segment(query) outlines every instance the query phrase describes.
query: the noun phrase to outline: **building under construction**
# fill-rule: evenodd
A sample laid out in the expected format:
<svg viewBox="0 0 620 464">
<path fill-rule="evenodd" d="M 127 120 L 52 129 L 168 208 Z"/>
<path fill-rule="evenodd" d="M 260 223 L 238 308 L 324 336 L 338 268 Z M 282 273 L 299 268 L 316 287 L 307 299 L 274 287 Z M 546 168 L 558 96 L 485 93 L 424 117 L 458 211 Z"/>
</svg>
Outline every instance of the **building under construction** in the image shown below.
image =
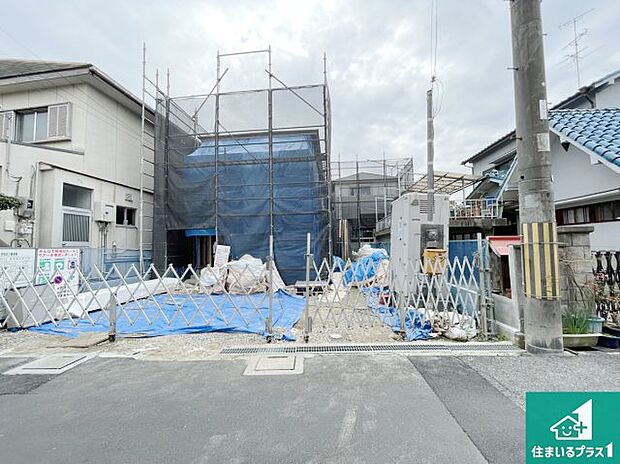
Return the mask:
<svg viewBox="0 0 620 464">
<path fill-rule="evenodd" d="M 270 237 L 273 237 L 273 256 L 283 279 L 288 283 L 304 278 L 307 235 L 311 233 L 311 251 L 317 259 L 332 256 L 330 163 L 330 106 L 324 59 L 323 83 L 296 86 L 288 85 L 271 70 L 271 54 L 269 50 L 217 55 L 217 74 L 211 92 L 206 94 L 172 97 L 160 89 L 157 81 L 146 80 L 155 88 L 156 123 L 155 132 L 155 198 L 153 244 L 153 263 L 160 269 L 170 264 L 181 267 L 190 263 L 199 268 L 213 263 L 213 244 L 231 245 L 231 259 L 247 254 L 266 260 L 270 252 Z M 224 91 L 226 80 L 239 69 L 238 63 L 247 58 L 264 60 L 264 87 Z"/>
</svg>

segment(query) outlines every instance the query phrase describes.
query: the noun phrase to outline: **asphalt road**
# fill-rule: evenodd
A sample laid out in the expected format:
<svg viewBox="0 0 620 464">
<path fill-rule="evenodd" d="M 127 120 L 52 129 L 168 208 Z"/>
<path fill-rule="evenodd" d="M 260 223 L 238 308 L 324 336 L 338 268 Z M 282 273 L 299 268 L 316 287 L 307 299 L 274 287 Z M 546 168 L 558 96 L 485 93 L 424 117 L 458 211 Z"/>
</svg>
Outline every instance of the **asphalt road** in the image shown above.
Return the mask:
<svg viewBox="0 0 620 464">
<path fill-rule="evenodd" d="M 186 362 L 144 361 L 116 358 L 94 358 L 58 376 L 0 376 L 0 463 L 258 463 L 269 462 L 296 463 L 476 463 L 495 462 L 505 464 L 524 462 L 523 410 L 476 371 L 458 358 L 409 358 L 397 355 L 334 355 L 305 358 L 304 374 L 291 376 L 242 376 L 247 362 L 240 360 Z M 0 372 L 27 360 L 20 358 L 0 358 Z"/>
</svg>

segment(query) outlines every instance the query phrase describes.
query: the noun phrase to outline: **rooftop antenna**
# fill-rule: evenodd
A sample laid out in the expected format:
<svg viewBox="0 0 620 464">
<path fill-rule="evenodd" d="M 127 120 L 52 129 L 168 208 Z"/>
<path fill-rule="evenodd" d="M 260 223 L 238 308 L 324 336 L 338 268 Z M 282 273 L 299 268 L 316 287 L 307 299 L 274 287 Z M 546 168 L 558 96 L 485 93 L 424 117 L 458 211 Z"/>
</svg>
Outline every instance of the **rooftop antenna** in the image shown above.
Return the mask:
<svg viewBox="0 0 620 464">
<path fill-rule="evenodd" d="M 578 29 L 578 23 L 588 14 L 595 10 L 593 8 L 583 13 L 572 18 L 568 21 L 559 25 L 560 30 L 571 27 L 573 34 L 573 39 L 562 48 L 572 50 L 572 53 L 569 53 L 565 56 L 564 61 L 574 62 L 576 73 L 578 88 L 581 88 L 580 61 L 587 55 L 583 55 L 583 53 L 588 47 L 582 47 L 581 43 L 584 38 L 590 31 L 586 28 Z"/>
</svg>

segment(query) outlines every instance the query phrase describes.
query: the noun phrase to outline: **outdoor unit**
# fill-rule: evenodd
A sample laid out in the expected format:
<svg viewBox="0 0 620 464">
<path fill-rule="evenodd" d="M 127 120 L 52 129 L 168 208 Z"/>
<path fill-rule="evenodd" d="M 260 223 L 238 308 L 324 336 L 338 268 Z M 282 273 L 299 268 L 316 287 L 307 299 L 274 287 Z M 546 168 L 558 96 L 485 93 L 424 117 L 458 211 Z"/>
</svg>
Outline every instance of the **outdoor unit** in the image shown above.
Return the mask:
<svg viewBox="0 0 620 464">
<path fill-rule="evenodd" d="M 94 207 L 94 220 L 97 222 L 104 222 L 109 223 L 114 221 L 115 217 L 115 205 L 111 203 L 105 202 L 95 202 Z"/>
<path fill-rule="evenodd" d="M 435 194 L 434 217 L 432 223 L 428 221 L 428 202 L 426 193 L 406 193 L 392 203 L 391 248 L 390 267 L 396 278 L 394 282 L 406 282 L 405 278 L 399 278 L 414 270 L 416 264 L 421 258 L 425 248 L 432 248 L 447 249 L 448 243 L 449 207 L 449 195 Z M 395 287 L 396 291 L 402 290 Z"/>
</svg>

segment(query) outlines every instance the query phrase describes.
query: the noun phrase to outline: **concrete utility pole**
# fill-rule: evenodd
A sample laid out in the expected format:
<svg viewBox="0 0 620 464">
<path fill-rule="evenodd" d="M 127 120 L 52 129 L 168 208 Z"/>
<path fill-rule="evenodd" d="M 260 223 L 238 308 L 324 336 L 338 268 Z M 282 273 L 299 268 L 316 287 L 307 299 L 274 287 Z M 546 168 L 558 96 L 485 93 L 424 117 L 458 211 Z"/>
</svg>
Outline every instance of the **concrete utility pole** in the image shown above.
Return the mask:
<svg viewBox="0 0 620 464">
<path fill-rule="evenodd" d="M 541 0 L 512 0 L 510 4 L 512 35 L 516 120 L 516 140 L 519 174 L 519 214 L 523 244 L 524 289 L 525 296 L 524 317 L 525 344 L 528 352 L 535 353 L 559 353 L 563 351 L 559 280 L 558 252 L 551 164 L 541 12 Z"/>
<path fill-rule="evenodd" d="M 435 76 L 432 76 L 431 81 L 431 86 L 427 92 L 427 204 L 427 219 L 432 224 L 434 216 L 434 139 L 433 92 L 432 87 L 435 80 Z"/>
</svg>

